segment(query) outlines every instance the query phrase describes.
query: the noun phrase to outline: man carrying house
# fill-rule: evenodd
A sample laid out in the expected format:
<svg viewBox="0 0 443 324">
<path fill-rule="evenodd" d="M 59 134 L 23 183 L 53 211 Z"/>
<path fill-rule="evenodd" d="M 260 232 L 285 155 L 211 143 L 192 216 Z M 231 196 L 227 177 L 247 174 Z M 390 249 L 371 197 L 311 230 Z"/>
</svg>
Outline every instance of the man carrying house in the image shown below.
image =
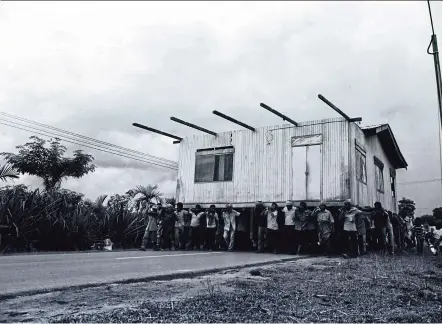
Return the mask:
<svg viewBox="0 0 443 324">
<path fill-rule="evenodd" d="M 330 211 L 326 209 L 326 206 L 324 202 L 321 202 L 319 206 L 313 211 L 313 216 L 317 218 L 318 231 L 320 246 L 326 256 L 330 256 L 332 252 L 331 243 L 331 235 L 334 231 L 334 219 Z"/>
<path fill-rule="evenodd" d="M 294 241 L 295 223 L 295 209 L 293 205 L 292 201 L 288 200 L 287 202 L 286 200 L 286 205 L 283 209 L 284 217 L 284 236 L 285 242 L 284 247 L 283 247 L 286 252 L 290 254 L 295 254 L 296 250 L 296 246 Z"/>
<path fill-rule="evenodd" d="M 342 257 L 346 258 L 350 257 L 353 258 L 358 256 L 358 242 L 356 220 L 356 216 L 362 212 L 358 209 L 352 206 L 351 200 L 347 200 L 344 204 L 344 208 L 342 209 L 340 214 L 339 219 L 343 221 L 343 236 L 345 247 L 348 253 L 344 253 Z"/>
<path fill-rule="evenodd" d="M 254 213 L 252 225 L 253 229 L 253 239 L 256 243 L 256 253 L 263 253 L 264 251 L 265 238 L 267 225 L 267 217 L 263 213 L 265 207 L 262 201 L 257 201 L 253 213 Z"/>
<path fill-rule="evenodd" d="M 311 211 L 307 210 L 307 205 L 303 200 L 297 208 L 295 213 L 294 222 L 294 230 L 295 242 L 294 242 L 297 247 L 296 254 L 299 254 L 302 248 L 305 249 L 308 243 L 308 238 L 306 234 L 307 232 L 307 223 L 308 219 L 311 215 Z"/>
<path fill-rule="evenodd" d="M 173 234 L 174 232 L 174 226 L 177 219 L 177 217 L 171 204 L 167 204 L 165 210 L 164 208 L 162 217 L 163 237 L 163 244 L 162 248 L 171 250 L 171 244 L 173 240 L 174 236 Z"/>
<path fill-rule="evenodd" d="M 148 245 L 152 244 L 152 248 L 155 249 L 157 241 L 156 237 L 157 229 L 157 207 L 154 205 L 150 211 L 149 208 L 145 208 L 145 212 L 147 212 L 148 219 L 148 223 L 142 240 L 142 245 L 140 249 L 140 250 L 145 251 Z M 144 207 L 147 204 L 143 204 Z"/>
<path fill-rule="evenodd" d="M 188 239 L 190 222 L 190 217 L 189 212 L 183 209 L 183 203 L 179 202 L 177 204 L 177 209 L 175 213 L 177 219 L 175 223 L 175 244 L 176 248 L 181 250 L 185 249 Z"/>
<path fill-rule="evenodd" d="M 205 220 L 206 218 L 206 238 L 205 247 L 210 251 L 214 250 L 215 248 L 215 237 L 217 229 L 219 223 L 219 219 L 218 215 L 216 211 L 216 207 L 215 205 L 211 205 L 208 211 L 206 211 L 205 216 L 206 214 Z"/>
<path fill-rule="evenodd" d="M 203 209 L 202 211 L 201 205 L 197 204 L 194 209 L 191 210 L 190 234 L 190 239 L 186 248 L 187 250 L 191 250 L 195 249 L 199 250 L 201 245 L 202 240 L 201 233 L 201 229 L 200 222 L 204 214 Z"/>
<path fill-rule="evenodd" d="M 229 202 L 227 205 L 226 203 L 226 209 L 223 213 L 222 215 L 224 222 L 224 232 L 223 236 L 229 251 L 232 252 L 234 247 L 235 240 L 236 222 L 236 218 L 241 214 L 233 209 L 232 206 Z"/>
<path fill-rule="evenodd" d="M 390 222 L 389 215 L 383 208 L 380 202 L 375 202 L 374 207 L 373 216 L 375 228 L 375 234 L 377 242 L 377 249 L 387 253 L 387 233 L 391 230 L 392 226 Z M 392 246 L 391 248 L 390 254 L 395 254 Z M 391 242 L 391 237 L 390 240 Z"/>
<path fill-rule="evenodd" d="M 365 255 L 367 252 L 367 235 L 369 231 L 370 227 L 370 212 L 371 208 L 369 207 L 364 207 L 360 213 L 356 213 L 356 224 L 358 237 L 359 255 Z"/>
</svg>

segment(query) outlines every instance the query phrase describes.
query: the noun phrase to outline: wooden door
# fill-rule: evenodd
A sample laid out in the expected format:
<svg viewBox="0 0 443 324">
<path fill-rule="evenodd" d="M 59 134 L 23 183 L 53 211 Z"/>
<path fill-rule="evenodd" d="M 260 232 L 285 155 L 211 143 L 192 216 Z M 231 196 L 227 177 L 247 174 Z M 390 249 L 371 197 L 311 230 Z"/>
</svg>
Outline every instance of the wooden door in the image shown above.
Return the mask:
<svg viewBox="0 0 443 324">
<path fill-rule="evenodd" d="M 321 145 L 309 145 L 305 146 L 292 146 L 292 186 L 293 190 L 292 197 L 293 200 L 321 200 L 321 194 Z"/>
</svg>

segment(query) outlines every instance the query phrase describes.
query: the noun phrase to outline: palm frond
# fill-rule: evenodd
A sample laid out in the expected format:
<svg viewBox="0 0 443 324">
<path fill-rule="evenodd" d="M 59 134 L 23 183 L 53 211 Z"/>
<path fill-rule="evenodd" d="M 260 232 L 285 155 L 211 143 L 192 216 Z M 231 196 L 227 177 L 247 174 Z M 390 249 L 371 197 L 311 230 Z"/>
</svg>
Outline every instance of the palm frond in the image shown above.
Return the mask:
<svg viewBox="0 0 443 324">
<path fill-rule="evenodd" d="M 9 179 L 15 179 L 19 178 L 19 175 L 17 171 L 9 164 L 5 164 L 5 165 L 0 166 L 0 180 L 5 181 L 6 181 Z"/>
</svg>

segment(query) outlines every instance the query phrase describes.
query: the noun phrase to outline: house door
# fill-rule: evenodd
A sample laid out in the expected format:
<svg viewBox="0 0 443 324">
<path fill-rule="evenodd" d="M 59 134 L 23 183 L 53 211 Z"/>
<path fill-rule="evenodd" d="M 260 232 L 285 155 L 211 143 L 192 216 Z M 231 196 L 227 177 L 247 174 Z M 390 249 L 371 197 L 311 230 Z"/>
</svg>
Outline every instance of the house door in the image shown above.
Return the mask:
<svg viewBox="0 0 443 324">
<path fill-rule="evenodd" d="M 293 189 L 292 200 L 321 200 L 321 194 L 320 190 L 321 186 L 321 144 L 316 145 L 300 146 L 292 146 L 292 183 Z"/>
</svg>

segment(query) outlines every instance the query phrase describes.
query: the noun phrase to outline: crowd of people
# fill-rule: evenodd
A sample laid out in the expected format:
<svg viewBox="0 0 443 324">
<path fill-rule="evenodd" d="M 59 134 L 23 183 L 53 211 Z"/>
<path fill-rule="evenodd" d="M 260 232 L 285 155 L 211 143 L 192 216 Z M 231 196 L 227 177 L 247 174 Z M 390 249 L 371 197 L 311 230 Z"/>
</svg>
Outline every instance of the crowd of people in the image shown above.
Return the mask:
<svg viewBox="0 0 443 324">
<path fill-rule="evenodd" d="M 164 207 L 160 204 L 146 208 L 148 222 L 142 244 L 141 250 L 151 247 L 155 250 L 173 249 L 182 250 L 204 249 L 209 251 L 218 250 L 253 250 L 257 253 L 269 252 L 294 254 L 307 253 L 323 253 L 327 256 L 339 253 L 348 258 L 366 254 L 370 250 L 393 254 L 397 251 L 405 251 L 415 247 L 418 254 L 423 252 L 424 241 L 431 247 L 441 247 L 441 229 L 431 228 L 420 219 L 407 216 L 400 216 L 384 209 L 379 201 L 372 207 L 356 208 L 348 199 L 342 209 L 328 208 L 324 202 L 311 211 L 305 202 L 300 202 L 296 208 L 292 201 L 287 201 L 284 208 L 280 209 L 276 203 L 272 203 L 270 207 L 265 207 L 261 201 L 257 202 L 252 213 L 235 211 L 231 204 L 227 204 L 223 210 L 217 209 L 214 204 L 204 211 L 199 204 L 187 211 L 180 202 L 175 206 L 168 204 Z"/>
</svg>

